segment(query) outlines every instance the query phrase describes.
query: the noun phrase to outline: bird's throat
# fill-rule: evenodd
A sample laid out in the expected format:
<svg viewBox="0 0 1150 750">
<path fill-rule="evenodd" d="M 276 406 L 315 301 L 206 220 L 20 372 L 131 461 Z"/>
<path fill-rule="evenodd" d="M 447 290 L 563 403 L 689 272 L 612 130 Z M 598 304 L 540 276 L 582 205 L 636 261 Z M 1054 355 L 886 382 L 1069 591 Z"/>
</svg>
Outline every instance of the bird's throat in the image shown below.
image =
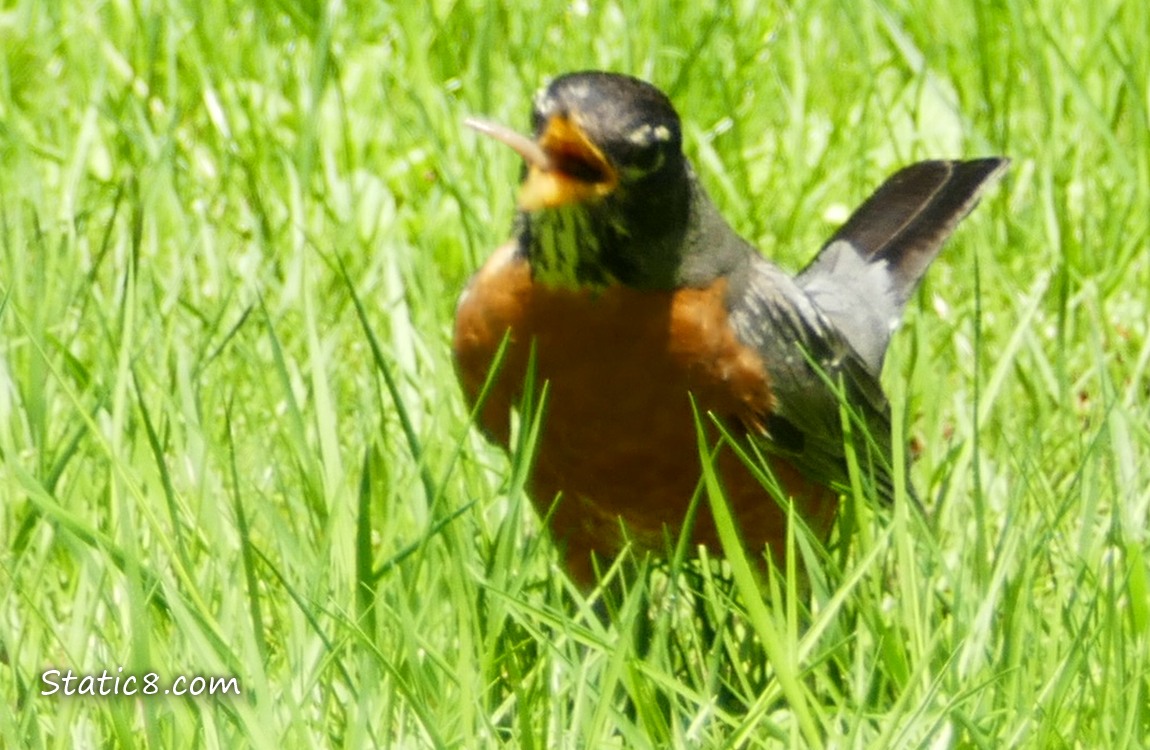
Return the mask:
<svg viewBox="0 0 1150 750">
<path fill-rule="evenodd" d="M 618 282 L 604 261 L 610 244 L 621 239 L 619 231 L 585 204 L 573 204 L 535 211 L 524 215 L 524 230 L 520 234 L 535 280 L 551 287 L 573 289 L 600 289 Z"/>
</svg>

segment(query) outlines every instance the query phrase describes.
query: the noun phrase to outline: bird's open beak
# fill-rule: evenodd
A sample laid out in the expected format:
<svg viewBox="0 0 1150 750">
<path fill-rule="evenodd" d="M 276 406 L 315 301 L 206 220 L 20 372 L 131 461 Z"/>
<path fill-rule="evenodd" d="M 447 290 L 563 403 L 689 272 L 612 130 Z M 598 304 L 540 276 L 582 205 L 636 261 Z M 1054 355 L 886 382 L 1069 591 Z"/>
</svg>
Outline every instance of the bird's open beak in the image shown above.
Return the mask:
<svg viewBox="0 0 1150 750">
<path fill-rule="evenodd" d="M 464 124 L 509 146 L 523 158 L 527 166 L 527 174 L 521 186 L 518 201 L 519 208 L 527 212 L 597 200 L 611 193 L 618 186 L 618 172 L 575 122 L 566 116 L 556 115 L 549 120 L 538 140 L 534 140 L 505 126 L 476 118 L 467 118 Z"/>
</svg>

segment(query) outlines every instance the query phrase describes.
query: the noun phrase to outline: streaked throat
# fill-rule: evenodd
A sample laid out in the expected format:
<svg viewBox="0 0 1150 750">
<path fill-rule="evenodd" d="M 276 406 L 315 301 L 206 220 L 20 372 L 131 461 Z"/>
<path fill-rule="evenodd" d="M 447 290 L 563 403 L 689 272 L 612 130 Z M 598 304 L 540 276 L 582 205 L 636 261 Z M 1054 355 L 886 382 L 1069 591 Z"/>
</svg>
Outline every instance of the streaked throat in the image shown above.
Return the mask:
<svg viewBox="0 0 1150 750">
<path fill-rule="evenodd" d="M 619 230 L 601 216 L 594 215 L 587 204 L 576 203 L 531 212 L 523 214 L 524 228 L 521 237 L 535 280 L 548 286 L 569 289 L 601 289 L 619 282 L 604 263 L 609 243 L 622 241 Z"/>
</svg>

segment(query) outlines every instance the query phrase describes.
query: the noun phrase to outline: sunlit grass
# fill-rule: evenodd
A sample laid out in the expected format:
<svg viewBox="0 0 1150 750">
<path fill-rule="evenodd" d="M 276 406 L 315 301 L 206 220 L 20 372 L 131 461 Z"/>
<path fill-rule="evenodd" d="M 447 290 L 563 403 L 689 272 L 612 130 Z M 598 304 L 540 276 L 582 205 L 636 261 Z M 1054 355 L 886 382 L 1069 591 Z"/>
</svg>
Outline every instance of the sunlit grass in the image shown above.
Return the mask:
<svg viewBox="0 0 1150 750">
<path fill-rule="evenodd" d="M 1150 112 L 1149 10 L 1142 4 L 808 4 L 710 9 L 694 4 L 507 6 L 474 4 L 64 3 L 18 0 L 0 13 L 0 638 L 0 746 L 565 746 L 1138 747 L 1150 744 L 1150 469 Z M 824 557 L 798 532 L 788 560 L 807 569 L 750 581 L 736 559 L 720 577 L 707 565 L 667 578 L 665 567 L 619 586 L 613 625 L 569 586 L 523 492 L 532 418 L 522 419 L 524 444 L 509 460 L 472 429 L 448 356 L 454 297 L 511 226 L 516 159 L 460 127 L 469 113 L 525 126 L 531 93 L 550 75 L 586 66 L 635 72 L 666 88 L 684 115 L 689 154 L 730 222 L 783 265 L 796 269 L 885 175 L 911 159 L 1006 154 L 1014 164 L 931 269 L 889 356 L 885 381 L 919 456 L 911 474 L 930 512 L 923 520 L 905 502 L 876 512 L 861 494 L 847 499 L 855 534 Z M 237 676 L 240 696 L 44 697 L 46 669 L 91 673 Z"/>
</svg>

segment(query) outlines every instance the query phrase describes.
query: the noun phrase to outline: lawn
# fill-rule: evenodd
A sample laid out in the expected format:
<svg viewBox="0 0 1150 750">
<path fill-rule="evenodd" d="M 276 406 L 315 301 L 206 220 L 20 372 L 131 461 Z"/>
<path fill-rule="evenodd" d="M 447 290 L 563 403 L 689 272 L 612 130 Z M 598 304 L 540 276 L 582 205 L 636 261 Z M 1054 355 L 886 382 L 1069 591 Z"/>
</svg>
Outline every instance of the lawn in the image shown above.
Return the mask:
<svg viewBox="0 0 1150 750">
<path fill-rule="evenodd" d="M 862 3 L 602 4 L 363 3 L 10 0 L 0 16 L 0 747 L 952 747 L 1150 747 L 1150 5 L 1137 2 Z M 688 153 L 729 222 L 783 266 L 797 270 L 884 176 L 914 159 L 1007 154 L 1012 169 L 959 229 L 910 305 L 884 372 L 928 515 L 848 501 L 838 551 L 823 559 L 799 533 L 793 556 L 811 558 L 810 584 L 783 569 L 763 597 L 738 575 L 692 576 L 693 598 L 658 570 L 632 589 L 609 625 L 568 585 L 522 489 L 531 446 L 528 419 L 511 460 L 477 434 L 455 381 L 449 350 L 453 303 L 469 276 L 509 233 L 519 167 L 515 155 L 461 126 L 476 113 L 527 128 L 531 93 L 552 74 L 588 67 L 630 72 L 660 84 L 682 112 Z"/>
</svg>

